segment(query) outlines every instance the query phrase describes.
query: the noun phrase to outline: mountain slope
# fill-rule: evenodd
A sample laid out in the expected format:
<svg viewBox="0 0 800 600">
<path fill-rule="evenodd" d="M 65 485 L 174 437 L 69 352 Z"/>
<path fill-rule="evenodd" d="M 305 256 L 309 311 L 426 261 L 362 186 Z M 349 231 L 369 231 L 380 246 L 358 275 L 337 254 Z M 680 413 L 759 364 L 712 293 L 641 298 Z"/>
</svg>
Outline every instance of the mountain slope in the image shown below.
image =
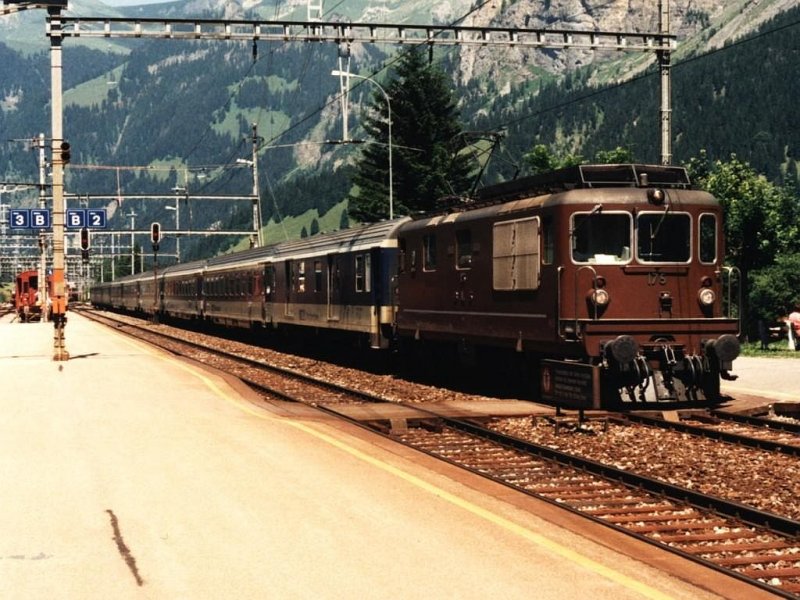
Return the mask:
<svg viewBox="0 0 800 600">
<path fill-rule="evenodd" d="M 347 194 L 345 165 L 353 148 L 324 144 L 341 136 L 337 81 L 329 73 L 336 68 L 339 48 L 332 44 L 258 43 L 255 61 L 250 43 L 187 42 L 164 40 L 66 40 L 64 45 L 65 135 L 73 145 L 73 164 L 68 171 L 68 188 L 77 194 L 163 193 L 188 183 L 193 194 L 248 194 L 251 184 L 249 171 L 235 165 L 236 158 L 248 158 L 252 123 L 256 123 L 267 147 L 259 159 L 265 215 L 277 218 L 314 209 L 323 212 Z M 506 130 L 505 150 L 515 162 L 536 142 L 591 157 L 598 149 L 626 146 L 641 160 L 658 160 L 658 85 L 651 54 L 448 47 L 434 50 L 435 62 L 453 76 L 466 129 Z M 679 38 L 673 69 L 675 159 L 681 162 L 706 147 L 716 159 L 735 151 L 775 178 L 795 171 L 791 101 L 797 97 L 791 23 L 798 18 L 795 0 L 678 0 L 671 3 L 671 27 Z M 655 31 L 658 27 L 658 3 L 641 0 L 528 0 L 484 2 L 480 8 L 470 0 L 435 2 L 428 0 L 327 2 L 333 9 L 324 19 L 383 22 L 450 23 L 467 14 L 461 25 Z M 42 10 L 0 18 L 0 138 L 30 138 L 49 129 L 49 62 Z M 306 19 L 306 2 L 190 0 L 114 9 L 93 0 L 70 2 L 69 15 L 180 18 L 202 15 L 233 19 Z M 17 143 L 0 143 L 0 177 L 36 180 L 35 158 Z M 390 65 L 397 48 L 380 45 L 352 45 L 352 71 L 368 75 Z M 691 58 L 728 43 L 777 14 L 787 28 L 785 37 L 775 33 L 695 61 Z M 198 203 L 194 212 L 195 225 L 246 222 L 250 209 Z M 374 90 L 365 84 L 351 93 L 351 124 L 358 137 L 358 116 Z M 134 207 L 146 219 L 174 218 L 152 204 Z M 124 165 L 150 168 L 115 170 L 87 168 L 80 165 Z M 494 164 L 489 178 L 509 176 L 513 170 Z M 634 76 L 642 79 L 619 86 Z"/>
</svg>

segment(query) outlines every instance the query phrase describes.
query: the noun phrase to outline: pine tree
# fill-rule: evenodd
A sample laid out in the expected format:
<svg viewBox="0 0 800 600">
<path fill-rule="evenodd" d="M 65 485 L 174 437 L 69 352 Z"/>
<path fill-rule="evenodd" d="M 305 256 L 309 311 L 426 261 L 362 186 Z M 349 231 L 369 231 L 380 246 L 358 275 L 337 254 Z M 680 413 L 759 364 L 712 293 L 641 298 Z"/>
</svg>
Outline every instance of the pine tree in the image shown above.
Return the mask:
<svg viewBox="0 0 800 600">
<path fill-rule="evenodd" d="M 431 211 L 437 199 L 443 196 L 463 193 L 469 189 L 471 164 L 466 156 L 456 154 L 457 148 L 454 144 L 461 132 L 456 105 L 444 73 L 426 63 L 423 54 L 417 51 L 409 51 L 402 56 L 396 71 L 396 77 L 385 88 L 390 100 L 392 116 L 392 160 L 394 215 Z M 364 127 L 370 139 L 382 142 L 367 144 L 361 154 L 354 179 L 356 188 L 349 198 L 348 212 L 353 219 L 363 222 L 374 222 L 388 217 L 388 202 L 389 162 L 387 104 L 383 94 L 377 89 L 372 98 L 372 113 L 364 119 Z"/>
</svg>

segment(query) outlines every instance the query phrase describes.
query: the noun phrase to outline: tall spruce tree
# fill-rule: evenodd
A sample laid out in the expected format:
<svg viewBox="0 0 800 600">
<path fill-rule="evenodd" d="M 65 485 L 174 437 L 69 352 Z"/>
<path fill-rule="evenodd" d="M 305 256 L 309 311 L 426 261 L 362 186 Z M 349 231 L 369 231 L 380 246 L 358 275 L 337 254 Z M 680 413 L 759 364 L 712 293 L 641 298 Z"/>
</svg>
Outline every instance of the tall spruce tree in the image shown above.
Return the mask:
<svg viewBox="0 0 800 600">
<path fill-rule="evenodd" d="M 468 157 L 458 154 L 456 143 L 462 130 L 456 105 L 446 77 L 442 71 L 427 64 L 423 53 L 409 50 L 399 61 L 394 78 L 385 88 L 390 100 L 392 115 L 392 141 L 393 204 L 395 216 L 432 210 L 438 198 L 465 192 L 469 189 L 471 164 Z M 363 121 L 363 126 L 371 140 L 379 140 L 383 143 L 366 144 L 358 160 L 354 183 L 358 187 L 350 194 L 348 212 L 353 219 L 362 222 L 373 222 L 388 218 L 389 177 L 388 112 L 385 96 L 376 89 L 371 102 L 371 110 Z"/>
</svg>

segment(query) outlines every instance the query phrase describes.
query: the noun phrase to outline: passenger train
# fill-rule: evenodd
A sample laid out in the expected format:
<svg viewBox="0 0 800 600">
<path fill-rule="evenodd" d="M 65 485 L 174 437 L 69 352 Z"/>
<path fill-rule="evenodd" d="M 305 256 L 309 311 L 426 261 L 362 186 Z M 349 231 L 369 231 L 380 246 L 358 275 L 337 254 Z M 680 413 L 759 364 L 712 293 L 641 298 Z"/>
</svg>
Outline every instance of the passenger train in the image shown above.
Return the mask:
<svg viewBox="0 0 800 600">
<path fill-rule="evenodd" d="M 483 357 L 513 358 L 533 375 L 541 398 L 565 407 L 613 409 L 717 404 L 721 400 L 720 379 L 736 378 L 730 372 L 739 353 L 738 272 L 723 265 L 722 213 L 717 199 L 705 192 L 693 189 L 682 167 L 636 165 L 583 165 L 485 188 L 469 199 L 455 199 L 436 214 L 402 218 L 169 267 L 93 286 L 90 297 L 95 306 L 262 330 L 266 337 L 275 329 L 344 332 L 365 340 L 375 349 L 399 349 L 412 355 L 424 349 L 453 349 L 480 369 Z"/>
</svg>

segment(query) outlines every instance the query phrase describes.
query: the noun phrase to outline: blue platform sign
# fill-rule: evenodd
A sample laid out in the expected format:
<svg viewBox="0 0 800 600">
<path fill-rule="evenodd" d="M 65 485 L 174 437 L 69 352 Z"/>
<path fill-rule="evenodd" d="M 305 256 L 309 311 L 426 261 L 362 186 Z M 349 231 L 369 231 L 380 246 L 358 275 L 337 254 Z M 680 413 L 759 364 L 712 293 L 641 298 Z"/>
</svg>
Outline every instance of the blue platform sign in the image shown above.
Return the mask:
<svg viewBox="0 0 800 600">
<path fill-rule="evenodd" d="M 51 227 L 51 215 L 49 210 L 45 209 L 30 209 L 30 227 L 37 229 L 43 229 Z"/>
<path fill-rule="evenodd" d="M 92 228 L 106 228 L 107 222 L 106 213 L 106 209 L 87 209 L 86 213 L 87 217 L 87 227 Z"/>
<path fill-rule="evenodd" d="M 9 211 L 10 227 L 14 229 L 25 229 L 30 228 L 30 209 L 13 209 Z"/>
<path fill-rule="evenodd" d="M 81 228 L 86 227 L 86 209 L 67 209 L 66 214 L 66 227 L 71 228 Z"/>
</svg>

